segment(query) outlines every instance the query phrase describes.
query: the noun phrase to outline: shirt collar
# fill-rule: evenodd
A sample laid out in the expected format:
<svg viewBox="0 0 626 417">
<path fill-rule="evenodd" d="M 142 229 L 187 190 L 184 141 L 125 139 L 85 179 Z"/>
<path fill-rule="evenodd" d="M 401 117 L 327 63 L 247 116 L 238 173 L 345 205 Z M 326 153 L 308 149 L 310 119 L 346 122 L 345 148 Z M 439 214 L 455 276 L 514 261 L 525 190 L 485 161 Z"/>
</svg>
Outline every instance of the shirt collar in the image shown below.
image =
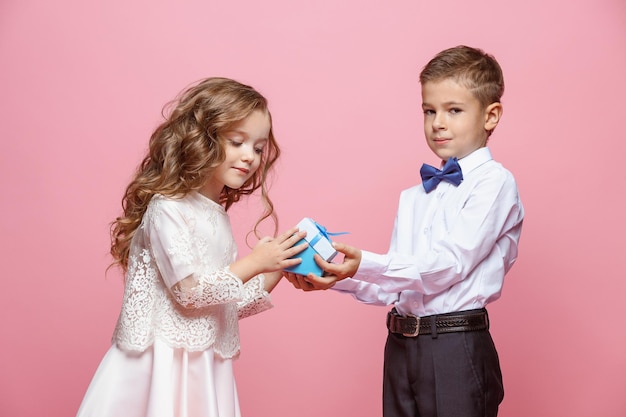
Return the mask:
<svg viewBox="0 0 626 417">
<path fill-rule="evenodd" d="M 463 158 L 458 160 L 460 166 L 464 174 L 468 173 L 485 163 L 493 159 L 490 151 L 487 147 L 483 147 L 476 150 Z"/>
</svg>

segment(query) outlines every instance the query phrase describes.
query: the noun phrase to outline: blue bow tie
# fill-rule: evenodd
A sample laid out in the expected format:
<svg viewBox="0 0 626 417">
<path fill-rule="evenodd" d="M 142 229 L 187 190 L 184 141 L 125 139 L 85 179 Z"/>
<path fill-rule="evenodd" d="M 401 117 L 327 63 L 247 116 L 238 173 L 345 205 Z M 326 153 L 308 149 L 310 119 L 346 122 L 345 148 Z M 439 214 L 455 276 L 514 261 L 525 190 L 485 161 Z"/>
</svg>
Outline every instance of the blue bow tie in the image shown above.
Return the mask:
<svg viewBox="0 0 626 417">
<path fill-rule="evenodd" d="M 439 183 L 443 180 L 458 186 L 462 182 L 463 178 L 461 168 L 458 163 L 457 158 L 449 158 L 441 170 L 427 164 L 423 164 L 420 170 L 420 173 L 425 191 L 428 193 L 435 189 Z"/>
</svg>

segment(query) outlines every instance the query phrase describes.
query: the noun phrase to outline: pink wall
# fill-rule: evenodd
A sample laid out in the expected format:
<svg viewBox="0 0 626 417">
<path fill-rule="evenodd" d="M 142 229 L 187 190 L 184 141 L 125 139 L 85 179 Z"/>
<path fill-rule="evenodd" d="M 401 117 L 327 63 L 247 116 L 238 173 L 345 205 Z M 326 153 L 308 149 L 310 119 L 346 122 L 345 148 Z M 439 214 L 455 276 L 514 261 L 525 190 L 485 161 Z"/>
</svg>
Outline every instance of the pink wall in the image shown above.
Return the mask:
<svg viewBox="0 0 626 417">
<path fill-rule="evenodd" d="M 419 164 L 435 161 L 423 142 L 417 74 L 424 63 L 439 50 L 462 43 L 481 47 L 495 54 L 505 70 L 504 118 L 492 139 L 492 153 L 516 174 L 527 211 L 519 261 L 508 277 L 503 298 L 491 307 L 494 337 L 500 351 L 506 387 L 501 416 L 617 417 L 626 415 L 626 368 L 623 295 L 626 291 L 623 160 L 626 148 L 623 132 L 626 60 L 626 7 L 623 0 L 428 2 L 416 0 L 376 1 L 335 0 L 242 2 L 170 1 L 1 0 L 0 5 L 1 184 L 0 251 L 4 281 L 1 297 L 0 416 L 73 416 L 94 371 L 107 348 L 120 305 L 122 285 L 117 273 L 103 274 L 108 263 L 108 224 L 118 213 L 121 194 L 159 118 L 161 106 L 187 84 L 205 76 L 224 75 L 250 83 L 268 95 L 284 154 L 272 191 L 284 228 L 309 215 L 333 230 L 352 231 L 343 241 L 377 251 L 386 251 L 399 191 L 417 182 Z M 236 367 L 244 417 L 380 416 L 380 393 L 385 309 L 365 306 L 332 292 L 308 294 L 293 291 L 285 281 L 275 292 L 275 310 L 242 322 L 242 356 Z M 231 214 L 240 242 L 258 212 L 244 203 Z"/>
</svg>

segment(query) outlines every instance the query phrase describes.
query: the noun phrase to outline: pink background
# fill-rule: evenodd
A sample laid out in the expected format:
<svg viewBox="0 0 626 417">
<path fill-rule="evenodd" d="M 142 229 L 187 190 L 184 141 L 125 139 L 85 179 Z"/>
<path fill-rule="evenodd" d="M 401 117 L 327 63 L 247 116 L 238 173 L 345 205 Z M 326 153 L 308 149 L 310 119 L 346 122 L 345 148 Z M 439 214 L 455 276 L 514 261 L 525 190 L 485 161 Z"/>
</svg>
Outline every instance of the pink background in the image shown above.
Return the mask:
<svg viewBox="0 0 626 417">
<path fill-rule="evenodd" d="M 623 160 L 626 148 L 623 125 L 626 90 L 626 3 L 622 0 L 431 1 L 409 0 L 368 0 L 168 1 L 0 0 L 0 183 L 1 187 L 0 248 L 4 284 L 0 296 L 0 416 L 70 416 L 75 413 L 90 380 L 109 344 L 121 300 L 122 285 L 118 272 L 103 273 L 108 264 L 108 223 L 119 213 L 121 195 L 146 146 L 149 134 L 160 120 L 160 108 L 186 85 L 205 76 L 229 76 L 253 85 L 269 97 L 277 136 L 284 151 L 272 191 L 283 230 L 308 215 L 335 231 L 352 232 L 341 240 L 378 252 L 386 251 L 400 191 L 418 182 L 418 169 L 422 162 L 436 163 L 423 141 L 418 72 L 437 51 L 460 43 L 481 47 L 496 55 L 505 72 L 504 118 L 491 140 L 492 153 L 516 175 L 527 213 L 519 261 L 508 276 L 502 299 L 491 306 L 492 331 L 500 352 L 506 388 L 501 416 L 626 416 L 625 272 L 626 244 Z M 364 306 L 332 291 L 309 294 L 294 291 L 285 281 L 274 291 L 275 310 L 242 322 L 242 356 L 235 367 L 244 416 L 380 416 L 385 308 Z M 231 217 L 242 253 L 247 251 L 243 237 L 258 214 L 255 198 L 233 210 Z"/>
</svg>

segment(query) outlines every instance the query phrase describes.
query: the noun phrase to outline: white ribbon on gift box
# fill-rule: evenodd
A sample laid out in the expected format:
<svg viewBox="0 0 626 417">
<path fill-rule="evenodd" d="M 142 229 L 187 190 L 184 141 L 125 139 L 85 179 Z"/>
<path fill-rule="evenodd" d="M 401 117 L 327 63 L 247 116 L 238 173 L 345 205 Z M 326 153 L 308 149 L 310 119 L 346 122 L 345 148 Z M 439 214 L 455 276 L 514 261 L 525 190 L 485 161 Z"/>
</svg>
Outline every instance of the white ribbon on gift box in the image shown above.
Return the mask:
<svg viewBox="0 0 626 417">
<path fill-rule="evenodd" d="M 331 261 L 337 253 L 332 246 L 330 236 L 336 236 L 346 234 L 349 232 L 328 232 L 327 229 L 310 218 L 303 218 L 298 225 L 299 229 L 307 231 L 307 235 L 305 238 L 311 247 L 327 261 Z"/>
</svg>

